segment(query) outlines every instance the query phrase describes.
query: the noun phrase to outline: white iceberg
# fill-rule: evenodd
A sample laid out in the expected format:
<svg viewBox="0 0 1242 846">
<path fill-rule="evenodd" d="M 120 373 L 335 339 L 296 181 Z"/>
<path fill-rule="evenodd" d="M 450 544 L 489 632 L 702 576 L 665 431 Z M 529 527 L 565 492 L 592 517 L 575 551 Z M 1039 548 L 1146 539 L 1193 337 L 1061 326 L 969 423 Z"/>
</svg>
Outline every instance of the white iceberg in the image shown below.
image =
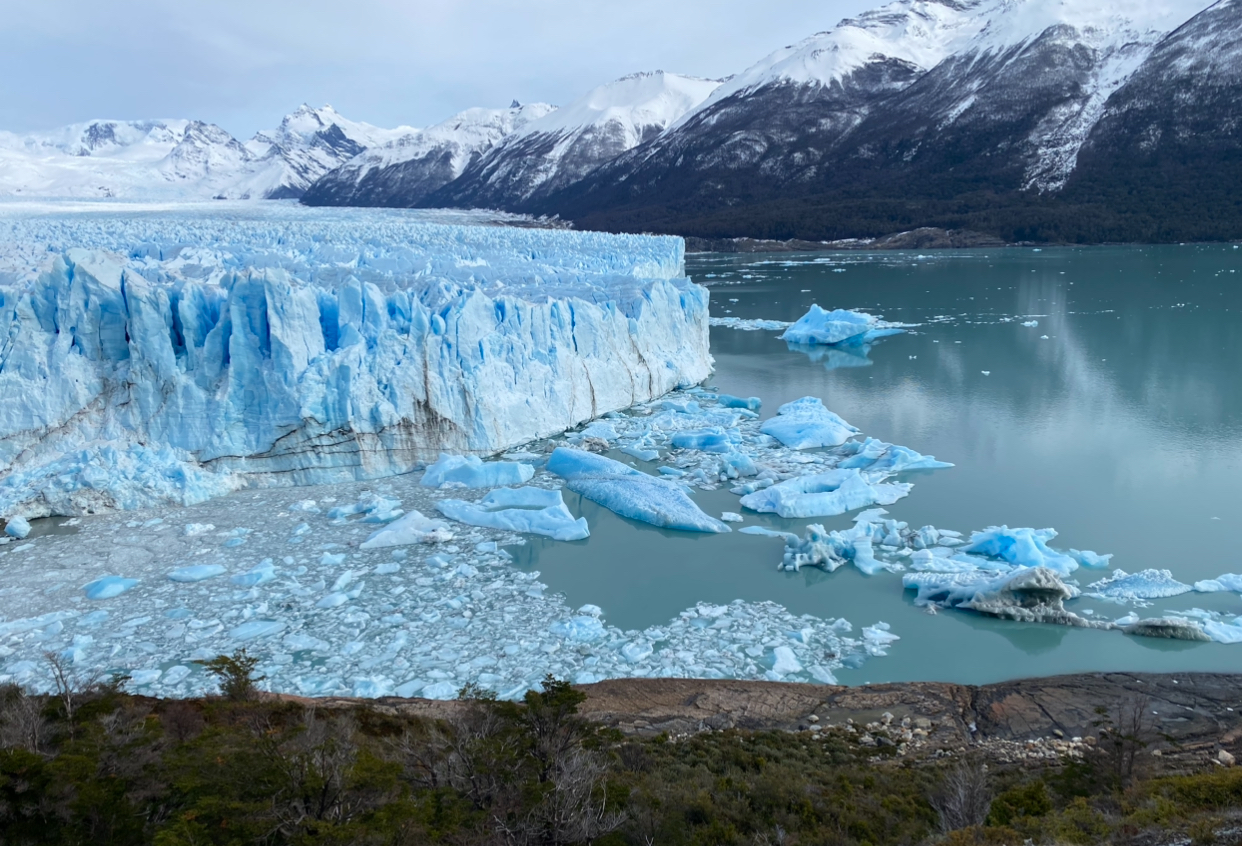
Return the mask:
<svg viewBox="0 0 1242 846">
<path fill-rule="evenodd" d="M 1174 579 L 1170 570 L 1149 569 L 1131 574 L 1119 568 L 1104 579 L 1091 583 L 1088 587 L 1088 595 L 1118 601 L 1130 601 L 1172 597 L 1191 592 L 1193 588 Z"/>
</svg>

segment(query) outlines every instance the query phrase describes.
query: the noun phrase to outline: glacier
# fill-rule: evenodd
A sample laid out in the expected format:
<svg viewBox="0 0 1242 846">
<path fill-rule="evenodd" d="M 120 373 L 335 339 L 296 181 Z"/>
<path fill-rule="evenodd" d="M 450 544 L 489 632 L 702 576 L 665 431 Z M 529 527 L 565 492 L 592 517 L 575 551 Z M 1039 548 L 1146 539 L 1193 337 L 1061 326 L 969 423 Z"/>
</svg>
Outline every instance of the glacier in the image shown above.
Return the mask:
<svg viewBox="0 0 1242 846">
<path fill-rule="evenodd" d="M 0 214 L 0 494 L 0 516 L 35 517 L 196 502 L 253 484 L 306 484 L 377 478 L 414 470 L 444 453 L 490 455 L 699 382 L 712 371 L 708 343 L 708 293 L 684 276 L 684 244 L 679 238 L 427 223 L 416 213 L 350 210 L 274 209 L 222 212 L 206 209 Z"/>
</svg>

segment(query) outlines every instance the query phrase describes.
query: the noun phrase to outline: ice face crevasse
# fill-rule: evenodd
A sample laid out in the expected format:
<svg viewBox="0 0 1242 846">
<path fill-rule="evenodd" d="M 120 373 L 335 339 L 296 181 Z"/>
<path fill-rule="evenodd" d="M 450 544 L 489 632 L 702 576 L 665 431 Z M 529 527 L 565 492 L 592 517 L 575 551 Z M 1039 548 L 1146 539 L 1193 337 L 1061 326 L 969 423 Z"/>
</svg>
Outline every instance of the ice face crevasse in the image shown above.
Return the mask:
<svg viewBox="0 0 1242 846">
<path fill-rule="evenodd" d="M 361 214 L 341 220 L 288 223 L 277 232 L 263 222 L 235 225 L 225 240 L 208 220 L 144 220 L 140 228 L 118 218 L 22 221 L 5 234 L 52 246 L 52 259 L 0 289 L 0 473 L 0 515 L 38 516 L 199 501 L 237 486 L 220 479 L 302 484 L 378 477 L 409 471 L 444 452 L 490 454 L 702 380 L 709 374 L 707 292 L 684 277 L 681 239 L 421 224 Z"/>
</svg>

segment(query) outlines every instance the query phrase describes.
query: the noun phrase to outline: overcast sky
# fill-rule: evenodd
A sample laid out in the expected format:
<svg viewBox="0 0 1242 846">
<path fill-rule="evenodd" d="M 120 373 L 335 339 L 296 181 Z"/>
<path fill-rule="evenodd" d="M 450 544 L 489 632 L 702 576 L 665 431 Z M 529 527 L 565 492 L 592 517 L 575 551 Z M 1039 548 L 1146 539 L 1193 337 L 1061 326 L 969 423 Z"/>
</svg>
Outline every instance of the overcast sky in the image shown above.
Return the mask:
<svg viewBox="0 0 1242 846">
<path fill-rule="evenodd" d="M 28 131 L 96 118 L 186 117 L 214 121 L 241 138 L 272 125 L 301 103 L 331 104 L 348 117 L 381 125 L 430 125 L 470 106 L 504 106 L 514 99 L 565 104 L 595 85 L 634 71 L 659 69 L 715 78 L 739 71 L 773 50 L 821 30 L 876 3 L 870 0 L 307 0 L 0 0 L 0 129 Z"/>
</svg>

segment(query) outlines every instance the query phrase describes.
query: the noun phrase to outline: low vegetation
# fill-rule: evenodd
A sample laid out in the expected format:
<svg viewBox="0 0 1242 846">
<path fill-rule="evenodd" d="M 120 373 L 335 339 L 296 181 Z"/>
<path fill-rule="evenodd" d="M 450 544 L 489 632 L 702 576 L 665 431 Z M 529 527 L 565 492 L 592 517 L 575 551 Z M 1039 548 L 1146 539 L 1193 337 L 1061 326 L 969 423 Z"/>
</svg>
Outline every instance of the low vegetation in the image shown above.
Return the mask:
<svg viewBox="0 0 1242 846">
<path fill-rule="evenodd" d="M 159 701 L 128 695 L 116 685 L 93 680 L 72 690 L 64 672 L 54 695 L 33 695 L 11 686 L 0 691 L 0 843 L 7 844 L 427 844 L 598 844 L 604 846 L 760 844 L 983 844 L 1208 843 L 1229 838 L 1242 802 L 1242 771 L 1228 768 L 1160 776 L 1136 735 L 1142 726 L 1102 726 L 1102 744 L 1086 758 L 1020 766 L 989 765 L 977 750 L 915 760 L 890 745 L 863 746 L 852 732 L 707 732 L 687 737 L 628 737 L 579 716 L 583 693 L 551 677 L 521 702 L 500 702 L 469 686 L 451 719 L 433 720 L 401 715 L 379 705 L 327 709 L 255 696 L 245 655 L 213 663 L 227 695 L 192 701 Z"/>
</svg>

